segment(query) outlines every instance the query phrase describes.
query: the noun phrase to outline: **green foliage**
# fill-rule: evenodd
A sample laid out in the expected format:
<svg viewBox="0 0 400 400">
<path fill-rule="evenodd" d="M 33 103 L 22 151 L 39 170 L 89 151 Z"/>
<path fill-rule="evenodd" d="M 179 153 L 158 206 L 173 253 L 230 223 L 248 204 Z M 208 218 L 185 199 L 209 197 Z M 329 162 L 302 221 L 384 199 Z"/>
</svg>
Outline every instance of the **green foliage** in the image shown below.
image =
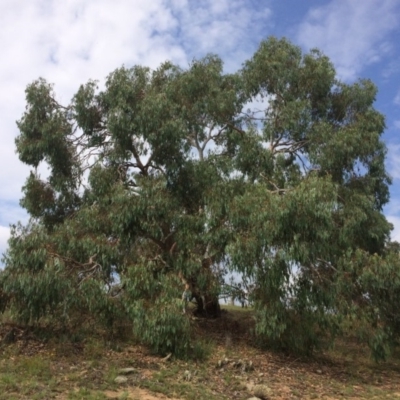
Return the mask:
<svg viewBox="0 0 400 400">
<path fill-rule="evenodd" d="M 171 352 L 178 357 L 183 357 L 187 356 L 189 352 L 190 334 L 190 327 L 189 322 L 186 316 L 182 314 L 182 308 L 180 300 L 175 300 L 159 298 L 150 306 L 140 301 L 136 301 L 129 310 L 129 314 L 132 318 L 134 322 L 134 334 L 157 353 L 165 355 Z"/>
<path fill-rule="evenodd" d="M 384 117 L 373 108 L 377 88 L 367 79 L 348 85 L 336 80 L 334 66 L 318 49 L 306 54 L 284 39 L 271 38 L 263 42 L 252 58 L 235 74 L 224 74 L 222 61 L 214 54 L 193 62 L 186 71 L 168 62 L 153 71 L 141 66 L 119 68 L 108 76 L 102 92 L 93 80 L 81 86 L 69 105 L 63 106 L 56 101 L 52 86 L 41 78 L 26 89 L 27 109 L 18 124 L 17 151 L 21 161 L 33 167 L 25 185 L 21 202 L 33 219 L 26 227 L 13 227 L 0 284 L 3 309 L 12 308 L 18 317 L 29 322 L 45 317 L 66 321 L 79 312 L 111 328 L 116 320 L 127 318 L 133 322 L 135 334 L 157 352 L 187 355 L 190 347 L 190 326 L 179 299 L 186 283 L 198 302 L 198 315 L 219 316 L 218 298 L 225 273 L 230 270 L 255 283 L 251 296 L 257 314 L 257 336 L 284 347 L 310 353 L 322 337 L 339 334 L 341 315 L 355 315 L 361 326 L 373 328 L 366 339 L 379 358 L 399 339 L 400 322 L 394 305 L 398 300 L 398 251 L 388 250 L 391 226 L 381 212 L 388 200 L 390 179 L 384 167 L 386 148 L 381 138 L 385 125 Z M 35 169 L 42 163 L 49 165 L 50 177 L 42 179 Z"/>
<path fill-rule="evenodd" d="M 386 359 L 399 343 L 400 321 L 400 313 L 397 305 L 400 298 L 400 264 L 398 248 L 399 244 L 395 242 L 388 244 L 382 257 L 376 254 L 371 255 L 359 249 L 343 256 L 338 265 L 341 271 L 337 284 L 340 288 L 340 293 L 344 299 L 339 310 L 352 320 L 357 321 L 355 331 L 363 341 L 367 342 L 371 348 L 373 357 L 377 360 Z"/>
</svg>

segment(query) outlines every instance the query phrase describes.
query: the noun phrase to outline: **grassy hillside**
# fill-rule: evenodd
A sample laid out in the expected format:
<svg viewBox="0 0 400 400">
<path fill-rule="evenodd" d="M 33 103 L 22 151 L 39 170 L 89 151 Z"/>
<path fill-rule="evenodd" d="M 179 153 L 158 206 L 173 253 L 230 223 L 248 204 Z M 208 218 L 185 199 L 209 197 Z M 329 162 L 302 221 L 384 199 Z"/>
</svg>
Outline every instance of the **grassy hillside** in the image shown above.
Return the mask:
<svg viewBox="0 0 400 400">
<path fill-rule="evenodd" d="M 229 306 L 224 306 L 223 318 L 214 320 L 197 319 L 192 321 L 196 329 L 196 335 L 193 339 L 192 360 L 176 360 L 173 355 L 164 359 L 153 355 L 132 340 L 128 328 L 116 338 L 104 337 L 99 332 L 94 336 L 67 335 L 60 332 L 56 334 L 38 330 L 32 331 L 5 322 L 1 325 L 2 340 L 0 362 L 0 399 L 137 399 L 152 400 L 168 398 L 202 400 L 233 399 L 247 399 L 255 392 L 262 390 L 272 399 L 400 399 L 400 354 L 385 363 L 377 364 L 369 358 L 369 350 L 360 345 L 351 335 L 345 340 L 338 341 L 334 348 L 318 353 L 311 358 L 300 357 L 259 348 L 252 338 L 253 315 L 252 310 Z M 126 382 L 116 383 L 117 376 L 122 376 Z M 122 367 L 131 369 L 121 371 Z"/>
</svg>

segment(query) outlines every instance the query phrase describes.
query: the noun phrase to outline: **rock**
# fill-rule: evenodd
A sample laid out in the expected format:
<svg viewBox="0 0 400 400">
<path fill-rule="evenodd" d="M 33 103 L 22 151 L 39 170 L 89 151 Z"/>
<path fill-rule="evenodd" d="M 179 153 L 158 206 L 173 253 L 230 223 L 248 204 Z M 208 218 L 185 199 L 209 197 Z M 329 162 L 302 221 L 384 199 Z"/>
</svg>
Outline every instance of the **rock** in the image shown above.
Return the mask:
<svg viewBox="0 0 400 400">
<path fill-rule="evenodd" d="M 226 358 L 219 360 L 217 363 L 217 368 L 221 368 L 227 364 L 228 364 L 229 360 L 228 358 Z"/>
<path fill-rule="evenodd" d="M 136 373 L 138 372 L 135 368 L 129 367 L 127 368 L 125 368 L 119 369 L 118 373 L 120 374 L 125 375 Z"/>
<path fill-rule="evenodd" d="M 183 375 L 184 380 L 189 381 L 192 379 L 192 373 L 191 375 L 190 371 L 186 370 Z"/>
<path fill-rule="evenodd" d="M 251 361 L 244 363 L 242 367 L 242 372 L 246 372 L 253 371 L 254 369 L 253 362 Z"/>
<path fill-rule="evenodd" d="M 252 397 L 250 398 L 246 399 L 248 400 L 262 400 L 260 398 L 256 397 Z"/>
<path fill-rule="evenodd" d="M 323 371 L 319 369 L 315 371 L 319 374 L 322 374 Z"/>
<path fill-rule="evenodd" d="M 272 394 L 272 390 L 266 385 L 262 384 L 258 384 L 258 385 L 253 386 L 252 391 L 254 395 L 254 396 L 258 397 L 263 400 L 265 400 L 269 399 Z"/>
<path fill-rule="evenodd" d="M 128 378 L 124 376 L 117 376 L 114 381 L 114 382 L 119 384 L 126 383 L 128 380 Z"/>
</svg>

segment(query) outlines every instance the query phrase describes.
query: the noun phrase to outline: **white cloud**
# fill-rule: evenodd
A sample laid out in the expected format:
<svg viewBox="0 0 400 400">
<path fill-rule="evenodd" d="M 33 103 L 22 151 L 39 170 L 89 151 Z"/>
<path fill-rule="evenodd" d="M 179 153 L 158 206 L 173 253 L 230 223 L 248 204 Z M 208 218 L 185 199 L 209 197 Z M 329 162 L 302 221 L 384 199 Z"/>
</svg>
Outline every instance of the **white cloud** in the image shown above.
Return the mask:
<svg viewBox="0 0 400 400">
<path fill-rule="evenodd" d="M 398 73 L 400 70 L 400 58 L 398 57 L 388 62 L 385 66 L 382 72 L 382 76 L 386 79 L 387 79 Z"/>
<path fill-rule="evenodd" d="M 390 199 L 392 200 L 387 204 L 384 207 L 384 213 L 387 217 L 387 215 L 392 215 L 394 216 L 399 215 L 400 217 L 400 197 L 399 199 L 397 195 L 394 199 Z"/>
<path fill-rule="evenodd" d="M 17 160 L 14 141 L 18 133 L 15 123 L 21 116 L 25 108 L 24 93 L 26 85 L 41 76 L 53 83 L 59 100 L 67 104 L 80 85 L 91 79 L 98 79 L 102 83 L 107 75 L 122 64 L 129 66 L 136 64 L 147 65 L 155 69 L 162 61 L 169 60 L 186 67 L 193 57 L 202 57 L 208 52 L 219 53 L 227 62 L 227 70 L 236 69 L 254 50 L 270 17 L 270 11 L 262 4 L 252 9 L 246 0 L 206 0 L 199 2 L 188 0 L 70 0 L 66 1 L 47 0 L 13 1 L 0 1 L 0 43 L 2 51 L 2 61 L 0 65 L 0 129 L 1 135 L 0 158 L 0 209 L 2 213 L 0 224 L 13 223 L 21 194 L 20 190 L 28 174 L 29 168 Z M 5 211 L 2 204 L 5 200 L 12 205 Z M 9 212 L 11 206 L 16 212 Z"/>
<path fill-rule="evenodd" d="M 388 221 L 392 223 L 394 226 L 394 228 L 392 232 L 391 233 L 391 240 L 394 241 L 400 242 L 400 217 L 392 215 L 390 215 L 386 217 Z"/>
<path fill-rule="evenodd" d="M 388 150 L 386 162 L 387 170 L 392 178 L 395 179 L 400 179 L 400 144 L 396 144 L 390 143 L 392 144 L 388 144 Z"/>
<path fill-rule="evenodd" d="M 223 56 L 225 63 L 226 69 L 231 71 L 239 67 L 244 60 L 255 50 L 259 42 L 263 38 L 263 34 L 272 14 L 270 9 L 262 5 L 262 1 L 256 10 L 246 1 L 240 0 L 205 0 L 200 2 L 181 0 L 175 0 L 170 2 L 175 5 L 174 13 L 179 21 L 178 29 L 179 40 L 189 57 L 197 57 L 201 54 L 212 52 Z"/>
<path fill-rule="evenodd" d="M 0 226 L 0 267 L 1 265 L 1 259 L 3 254 L 6 250 L 7 246 L 7 242 L 10 234 L 10 230 L 9 228 L 4 226 Z"/>
<path fill-rule="evenodd" d="M 400 105 L 400 90 L 399 90 L 396 95 L 393 101 L 394 101 L 394 104 L 399 105 Z M 397 120 L 396 122 L 398 122 Z"/>
<path fill-rule="evenodd" d="M 326 5 L 314 8 L 309 11 L 305 19 L 298 28 L 297 36 L 300 44 L 308 48 L 316 47 L 320 49 L 331 58 L 335 65 L 340 78 L 349 81 L 354 80 L 365 65 L 380 61 L 384 55 L 388 54 L 397 43 L 389 43 L 388 34 L 392 31 L 398 29 L 398 17 L 399 11 L 397 2 L 392 0 L 384 0 L 380 1 L 372 0 L 355 1 L 351 0 L 336 0 L 330 2 Z"/>
<path fill-rule="evenodd" d="M 14 202 L 8 202 L 0 201 L 0 225 L 6 225 L 10 223 L 16 223 L 19 221 L 23 223 L 27 222 L 29 218 L 25 210 L 20 207 L 16 207 Z"/>
<path fill-rule="evenodd" d="M 21 208 L 12 203 L 0 201 L 0 269 L 2 264 L 1 262 L 2 254 L 6 251 L 7 247 L 7 242 L 9 238 L 10 234 L 10 229 L 8 225 L 12 223 L 16 224 L 19 221 L 25 224 L 28 220 L 28 217 L 24 209 Z"/>
</svg>

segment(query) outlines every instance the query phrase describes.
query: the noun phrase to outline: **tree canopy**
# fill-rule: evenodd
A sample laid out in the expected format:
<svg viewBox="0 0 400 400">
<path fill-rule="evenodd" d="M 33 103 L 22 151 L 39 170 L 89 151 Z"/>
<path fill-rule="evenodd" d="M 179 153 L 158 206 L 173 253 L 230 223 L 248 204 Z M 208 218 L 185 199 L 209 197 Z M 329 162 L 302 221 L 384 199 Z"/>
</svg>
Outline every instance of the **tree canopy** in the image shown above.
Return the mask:
<svg viewBox="0 0 400 400">
<path fill-rule="evenodd" d="M 389 242 L 391 227 L 381 210 L 388 201 L 390 179 L 384 167 L 386 148 L 381 138 L 385 128 L 384 118 L 373 106 L 378 89 L 368 79 L 349 84 L 338 81 L 331 61 L 317 49 L 306 54 L 285 39 L 268 38 L 237 73 L 224 73 L 222 60 L 216 54 L 194 61 L 186 70 L 167 61 L 155 70 L 142 66 L 122 67 L 109 74 L 102 91 L 95 80 L 81 86 L 68 105 L 60 105 L 51 85 L 41 78 L 26 87 L 26 110 L 17 124 L 21 134 L 15 140 L 20 160 L 33 168 L 23 188 L 21 204 L 32 217 L 27 225 L 14 225 L 0 278 L 2 306 L 24 322 L 35 322 L 45 317 L 57 321 L 71 321 L 77 314 L 103 323 L 110 329 L 118 318 L 130 318 L 135 334 L 157 351 L 185 354 L 189 348 L 192 321 L 183 313 L 180 297 L 186 283 L 197 301 L 197 314 L 206 317 L 219 317 L 219 298 L 228 270 L 254 282 L 253 300 L 256 312 L 256 335 L 263 341 L 304 351 L 313 350 L 322 334 L 339 334 L 343 317 L 356 318 L 360 330 L 378 357 L 384 357 L 390 346 L 396 343 L 400 332 L 400 317 L 392 302 L 400 297 L 400 267 L 397 247 Z M 36 169 L 43 163 L 49 166 L 49 176 L 43 179 Z"/>
</svg>

